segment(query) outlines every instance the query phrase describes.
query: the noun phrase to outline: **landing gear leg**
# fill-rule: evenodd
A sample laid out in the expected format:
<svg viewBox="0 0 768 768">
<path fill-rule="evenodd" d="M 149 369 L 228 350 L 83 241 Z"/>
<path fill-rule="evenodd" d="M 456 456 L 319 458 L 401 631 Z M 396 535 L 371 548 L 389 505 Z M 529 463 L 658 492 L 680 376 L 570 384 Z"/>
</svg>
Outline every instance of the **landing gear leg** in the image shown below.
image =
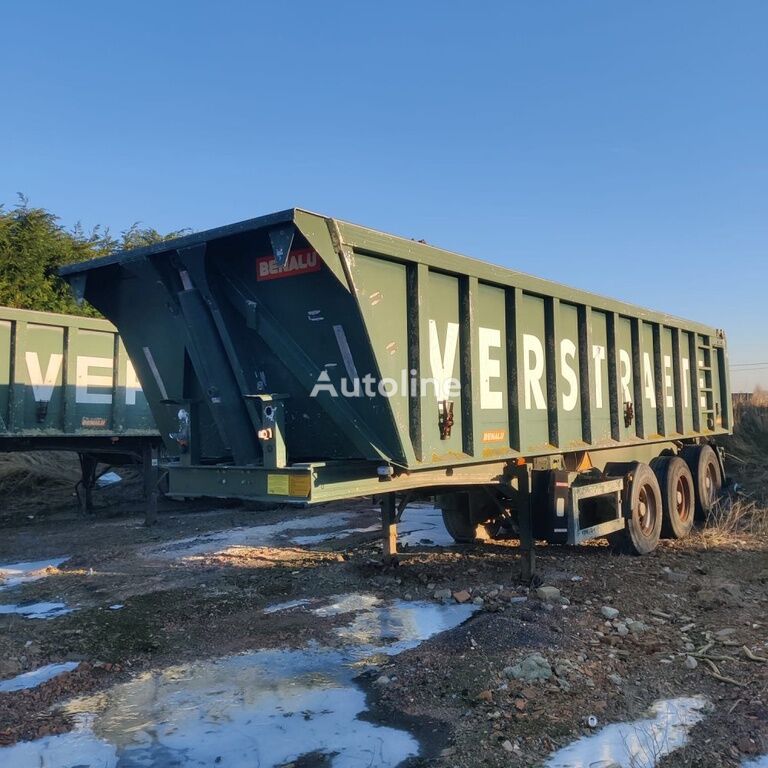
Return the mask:
<svg viewBox="0 0 768 768">
<path fill-rule="evenodd" d="M 520 539 L 521 561 L 521 578 L 524 583 L 531 583 L 536 579 L 535 566 L 535 543 L 533 535 L 533 514 L 531 496 L 531 480 L 530 469 L 526 464 L 514 467 L 513 476 L 513 482 L 515 489 L 515 504 L 518 515 L 518 523 Z"/>
<path fill-rule="evenodd" d="M 80 501 L 81 509 L 84 514 L 89 515 L 93 513 L 93 506 L 92 493 L 96 480 L 96 470 L 99 462 L 91 455 L 84 453 L 78 453 L 81 470 L 81 477 L 80 484 L 83 490 L 83 496 L 81 500 L 78 493 L 78 497 Z"/>
<path fill-rule="evenodd" d="M 397 548 L 397 514 L 395 493 L 385 493 L 381 499 L 382 526 L 383 532 L 383 558 L 385 563 L 396 562 L 398 557 Z"/>
<path fill-rule="evenodd" d="M 145 526 L 149 526 L 154 525 L 157 521 L 157 504 L 158 498 L 157 479 L 157 468 L 154 463 L 157 453 L 151 442 L 147 441 L 142 446 L 142 463 L 143 481 L 145 501 Z"/>
</svg>

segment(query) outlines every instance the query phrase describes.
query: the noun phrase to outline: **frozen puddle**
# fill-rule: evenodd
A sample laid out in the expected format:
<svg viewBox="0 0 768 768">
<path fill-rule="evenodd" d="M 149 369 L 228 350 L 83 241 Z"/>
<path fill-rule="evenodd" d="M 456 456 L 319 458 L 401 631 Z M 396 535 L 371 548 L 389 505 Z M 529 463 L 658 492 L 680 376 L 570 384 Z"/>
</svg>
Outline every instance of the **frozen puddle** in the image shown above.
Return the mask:
<svg viewBox="0 0 768 768">
<path fill-rule="evenodd" d="M 584 737 L 553 754 L 545 764 L 545 768 L 607 768 L 614 765 L 623 768 L 653 768 L 661 758 L 685 744 L 690 729 L 703 719 L 710 705 L 706 697 L 696 696 L 657 701 L 650 709 L 648 718 L 631 722 L 608 725 L 593 735 Z"/>
<path fill-rule="evenodd" d="M 309 599 L 302 598 L 288 601 L 282 603 L 274 604 L 263 609 L 263 613 L 270 614 L 291 610 L 295 608 L 306 606 L 310 603 Z"/>
<path fill-rule="evenodd" d="M 441 605 L 433 603 L 396 601 L 373 605 L 355 613 L 352 623 L 336 630 L 337 635 L 355 648 L 354 653 L 360 658 L 381 654 L 393 656 L 416 646 L 438 633 L 454 628 L 470 617 L 478 607 L 473 605 Z"/>
<path fill-rule="evenodd" d="M 321 617 L 328 617 L 351 613 L 366 612 L 380 605 L 382 601 L 374 595 L 361 593 L 347 593 L 349 594 L 335 595 L 329 598 L 330 602 L 313 610 L 314 614 Z"/>
<path fill-rule="evenodd" d="M 441 511 L 430 504 L 416 503 L 408 506 L 401 520 L 398 524 L 398 544 L 406 546 L 451 546 L 456 543 L 447 531 L 444 525 Z M 291 541 L 300 546 L 312 545 L 331 540 L 336 540 L 348 537 L 355 534 L 370 533 L 376 532 L 381 530 L 380 522 L 367 527 L 357 528 L 346 528 L 341 530 L 308 535 L 294 536 Z"/>
<path fill-rule="evenodd" d="M 300 546 L 305 546 L 320 543 L 331 540 L 336 540 L 360 533 L 369 533 L 381 531 L 381 524 L 375 524 L 370 526 L 362 528 L 348 528 L 337 531 L 320 533 L 320 534 L 295 536 L 290 540 Z"/>
<path fill-rule="evenodd" d="M 362 599 L 345 636 L 352 642 L 340 650 L 311 646 L 301 650 L 265 650 L 143 674 L 99 696 L 70 702 L 67 709 L 77 717 L 74 731 L 0 749 L 0 764 L 7 768 L 70 766 L 75 762 L 79 768 L 114 768 L 118 766 L 279 766 L 305 757 L 306 763 L 344 768 L 396 766 L 419 752 L 419 742 L 408 732 L 361 719 L 366 711 L 365 692 L 355 683 L 358 662 L 380 652 L 390 654 L 413 646 L 442 630 L 457 626 L 470 616 L 474 606 L 395 602 L 381 604 Z M 333 604 L 350 607 L 356 596 L 343 596 Z"/>
<path fill-rule="evenodd" d="M 149 550 L 149 555 L 167 558 L 192 557 L 206 555 L 232 548 L 268 546 L 273 544 L 298 543 L 295 538 L 285 535 L 289 532 L 345 526 L 353 516 L 349 511 L 295 518 L 271 524 L 230 529 L 177 540 Z M 334 538 L 339 532 L 328 534 L 327 538 Z M 326 540 L 319 537 L 318 541 Z"/>
<path fill-rule="evenodd" d="M 32 602 L 34 603 L 12 604 L 0 604 L 0 615 L 7 615 L 11 614 L 20 615 L 26 618 L 35 619 L 52 619 L 71 612 L 75 609 L 68 607 L 65 603 L 57 602 Z"/>
<path fill-rule="evenodd" d="M 295 599 L 271 605 L 263 609 L 263 613 L 270 614 L 287 611 L 319 603 L 325 600 L 325 604 L 312 609 L 312 613 L 321 617 L 328 617 L 366 610 L 380 604 L 381 600 L 373 595 L 354 593 L 341 595 L 336 595 L 329 598 L 305 598 Z"/>
<path fill-rule="evenodd" d="M 56 569 L 70 558 L 67 556 L 46 560 L 27 562 L 22 562 L 10 564 L 0 565 L 0 590 L 8 589 L 24 583 L 44 578 L 49 574 L 49 569 Z"/>
<path fill-rule="evenodd" d="M 70 556 L 64 556 L 47 560 L 23 562 L 0 565 L 0 591 L 9 590 L 30 582 L 45 578 L 54 570 L 68 560 Z M 73 611 L 65 603 L 57 602 L 24 602 L 26 603 L 0 604 L 0 615 L 6 615 L 13 614 L 35 619 L 50 619 Z"/>
<path fill-rule="evenodd" d="M 444 526 L 441 510 L 431 505 L 423 504 L 414 504 L 407 507 L 401 521 L 398 525 L 398 541 L 399 545 L 418 546 L 452 546 L 455 542 Z"/>
<path fill-rule="evenodd" d="M 340 540 L 356 534 L 373 533 L 381 530 L 380 522 L 364 527 L 349 527 L 350 521 L 361 514 L 356 512 L 335 512 L 318 515 L 293 518 L 272 524 L 244 527 L 212 532 L 165 543 L 145 550 L 145 555 L 167 559 L 194 558 L 241 547 L 281 546 L 292 545 L 304 547 L 335 540 Z M 445 528 L 440 510 L 429 504 L 415 504 L 409 506 L 398 527 L 398 540 L 401 545 L 418 546 L 449 546 L 455 543 Z M 303 531 L 318 531 L 315 533 L 300 533 Z"/>
<path fill-rule="evenodd" d="M 56 663 L 47 665 L 32 671 L 20 674 L 13 678 L 0 681 L 0 693 L 7 693 L 34 688 L 60 675 L 74 670 L 79 666 L 79 662 L 66 662 L 62 663 Z"/>
</svg>

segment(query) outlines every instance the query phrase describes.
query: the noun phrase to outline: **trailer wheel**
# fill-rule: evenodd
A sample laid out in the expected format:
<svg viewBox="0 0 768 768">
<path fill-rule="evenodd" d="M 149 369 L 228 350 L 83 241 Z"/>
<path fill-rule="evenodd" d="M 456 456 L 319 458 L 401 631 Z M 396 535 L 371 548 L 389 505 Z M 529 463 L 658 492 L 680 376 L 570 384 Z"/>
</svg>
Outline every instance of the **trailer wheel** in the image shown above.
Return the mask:
<svg viewBox="0 0 768 768">
<path fill-rule="evenodd" d="M 695 511 L 695 494 L 693 477 L 685 461 L 681 457 L 663 455 L 651 461 L 650 465 L 656 475 L 661 490 L 663 513 L 661 537 L 666 538 L 684 538 L 689 534 L 693 526 Z"/>
<path fill-rule="evenodd" d="M 695 445 L 682 448 L 681 455 L 687 464 L 693 476 L 696 502 L 696 518 L 705 521 L 720 495 L 723 481 L 719 461 L 713 449 L 708 445 Z"/>
<path fill-rule="evenodd" d="M 441 510 L 443 519 L 446 529 L 451 537 L 458 543 L 464 544 L 473 543 L 478 540 L 477 529 L 479 525 L 471 520 L 469 497 L 467 493 L 458 492 L 437 496 L 437 502 Z M 481 525 L 489 538 L 495 538 L 501 533 L 502 525 L 493 519 Z"/>
<path fill-rule="evenodd" d="M 646 464 L 637 462 L 629 464 L 620 463 L 606 465 L 605 474 L 609 476 L 628 476 L 623 499 L 623 511 L 626 522 L 624 530 L 610 535 L 609 540 L 616 549 L 637 555 L 650 554 L 656 547 L 660 537 L 662 522 L 662 500 L 658 482 L 652 468 Z"/>
</svg>

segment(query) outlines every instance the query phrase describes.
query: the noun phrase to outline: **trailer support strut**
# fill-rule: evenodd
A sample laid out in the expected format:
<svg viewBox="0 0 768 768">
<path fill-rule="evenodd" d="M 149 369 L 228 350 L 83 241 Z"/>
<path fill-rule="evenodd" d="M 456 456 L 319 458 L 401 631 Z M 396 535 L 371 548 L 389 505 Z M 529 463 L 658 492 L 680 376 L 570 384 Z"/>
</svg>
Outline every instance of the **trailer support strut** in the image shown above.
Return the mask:
<svg viewBox="0 0 768 768">
<path fill-rule="evenodd" d="M 151 526 L 157 522 L 157 512 L 158 490 L 157 486 L 158 476 L 157 467 L 154 460 L 158 452 L 151 441 L 147 440 L 142 444 L 142 465 L 143 481 L 145 501 L 145 526 Z"/>
<path fill-rule="evenodd" d="M 515 503 L 518 515 L 518 523 L 520 539 L 521 563 L 521 579 L 526 583 L 531 583 L 535 578 L 535 543 L 533 533 L 533 513 L 531 497 L 531 483 L 530 466 L 526 464 L 515 467 L 513 471 L 513 478 L 515 490 Z"/>
<path fill-rule="evenodd" d="M 78 496 L 78 501 L 80 502 L 81 510 L 84 514 L 89 515 L 93 513 L 93 508 L 92 493 L 96 480 L 96 472 L 98 464 L 98 460 L 91 454 L 81 452 L 78 454 L 81 470 L 81 480 L 79 484 L 83 490 L 83 495 L 82 499 Z"/>
<path fill-rule="evenodd" d="M 391 492 L 382 495 L 381 500 L 382 527 L 383 535 L 383 558 L 385 562 L 389 562 L 396 561 L 398 556 L 397 551 L 397 517 L 396 497 L 395 493 Z"/>
</svg>

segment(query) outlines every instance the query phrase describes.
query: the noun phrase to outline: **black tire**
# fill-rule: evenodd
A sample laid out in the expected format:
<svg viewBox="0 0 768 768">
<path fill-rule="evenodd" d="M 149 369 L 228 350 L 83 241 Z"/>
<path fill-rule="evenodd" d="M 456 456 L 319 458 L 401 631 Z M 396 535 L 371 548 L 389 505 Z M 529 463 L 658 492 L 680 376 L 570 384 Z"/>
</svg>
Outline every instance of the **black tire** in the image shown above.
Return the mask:
<svg viewBox="0 0 768 768">
<path fill-rule="evenodd" d="M 653 460 L 650 465 L 656 475 L 661 492 L 663 513 L 661 536 L 665 538 L 685 538 L 690 532 L 693 526 L 695 514 L 695 491 L 693 477 L 686 462 L 681 457 L 664 455 Z"/>
<path fill-rule="evenodd" d="M 696 501 L 696 519 L 705 521 L 718 499 L 723 485 L 723 479 L 719 460 L 713 449 L 708 445 L 685 446 L 681 452 L 681 456 L 687 464 L 693 477 Z"/>
<path fill-rule="evenodd" d="M 626 522 L 625 528 L 609 537 L 611 544 L 618 550 L 636 555 L 650 554 L 656 547 L 660 537 L 662 522 L 662 500 L 658 482 L 652 468 L 646 464 L 637 462 L 628 465 L 623 463 L 606 466 L 605 474 L 609 476 L 627 476 L 623 498 L 623 511 Z M 629 472 L 619 471 L 629 466 Z"/>
<path fill-rule="evenodd" d="M 458 492 L 438 496 L 437 502 L 441 509 L 444 524 L 449 534 L 457 543 L 466 544 L 474 543 L 478 540 L 477 531 L 478 524 L 472 521 L 470 511 L 469 494 Z M 501 532 L 501 525 L 496 521 L 492 520 L 482 525 L 489 538 L 496 538 Z"/>
</svg>

